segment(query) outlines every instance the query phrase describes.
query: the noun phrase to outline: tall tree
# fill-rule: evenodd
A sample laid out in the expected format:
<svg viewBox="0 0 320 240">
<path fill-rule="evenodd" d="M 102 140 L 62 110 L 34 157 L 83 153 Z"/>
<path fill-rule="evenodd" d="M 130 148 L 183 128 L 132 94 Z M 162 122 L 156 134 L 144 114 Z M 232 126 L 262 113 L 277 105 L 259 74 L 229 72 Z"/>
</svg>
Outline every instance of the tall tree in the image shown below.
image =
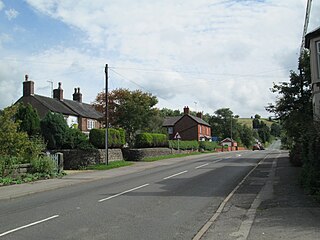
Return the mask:
<svg viewBox="0 0 320 240">
<path fill-rule="evenodd" d="M 131 91 L 127 89 L 116 89 L 108 93 L 108 108 L 109 124 L 114 127 L 120 127 L 126 130 L 127 139 L 130 145 L 132 146 L 135 135 L 138 130 L 143 130 L 148 124 L 150 120 L 156 111 L 154 107 L 158 102 L 156 97 L 149 93 L 143 92 L 140 90 Z M 106 93 L 102 92 L 97 95 L 96 100 L 93 104 L 96 109 L 104 113 L 106 108 L 105 101 L 105 94 Z"/>
<path fill-rule="evenodd" d="M 15 114 L 16 120 L 20 120 L 20 125 L 19 130 L 22 131 L 27 132 L 29 136 L 31 136 L 36 135 L 40 133 L 40 118 L 38 114 L 36 109 L 34 109 L 30 104 L 24 105 L 19 103 L 18 107 L 16 115 Z"/>
</svg>

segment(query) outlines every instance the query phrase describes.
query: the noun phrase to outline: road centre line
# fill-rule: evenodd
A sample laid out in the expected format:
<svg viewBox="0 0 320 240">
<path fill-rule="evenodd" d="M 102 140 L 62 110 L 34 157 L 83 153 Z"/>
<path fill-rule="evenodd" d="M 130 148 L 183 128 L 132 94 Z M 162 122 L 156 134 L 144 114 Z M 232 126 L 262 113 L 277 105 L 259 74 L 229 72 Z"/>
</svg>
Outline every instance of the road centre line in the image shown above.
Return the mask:
<svg viewBox="0 0 320 240">
<path fill-rule="evenodd" d="M 209 165 L 209 163 L 208 163 L 195 167 L 195 169 L 198 169 L 203 167 Z"/>
<path fill-rule="evenodd" d="M 169 179 L 176 176 L 189 172 L 186 170 L 181 172 L 180 172 L 167 177 L 163 178 L 164 180 Z"/>
<path fill-rule="evenodd" d="M 9 234 L 20 230 L 26 228 L 42 223 L 58 217 L 59 217 L 59 215 L 56 215 L 49 217 L 45 219 L 40 220 L 26 225 L 13 229 L 0 234 L 0 237 L 4 236 Z"/>
<path fill-rule="evenodd" d="M 125 191 L 111 196 L 103 199 L 101 199 L 97 202 L 101 202 L 112 199 L 113 198 L 123 195 L 123 194 L 131 192 L 147 186 L 150 184 L 145 184 L 140 186 L 139 186 Z"/>
</svg>

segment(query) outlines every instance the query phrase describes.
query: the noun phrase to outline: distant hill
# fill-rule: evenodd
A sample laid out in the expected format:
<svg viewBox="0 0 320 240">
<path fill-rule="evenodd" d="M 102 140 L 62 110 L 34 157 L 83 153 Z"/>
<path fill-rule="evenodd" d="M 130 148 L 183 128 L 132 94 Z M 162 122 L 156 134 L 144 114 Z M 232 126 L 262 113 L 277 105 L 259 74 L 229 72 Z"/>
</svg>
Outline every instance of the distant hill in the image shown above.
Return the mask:
<svg viewBox="0 0 320 240">
<path fill-rule="evenodd" d="M 245 125 L 251 128 L 252 128 L 252 120 L 254 119 L 248 118 L 238 118 L 237 121 L 238 119 L 238 123 Z M 263 121 L 268 127 L 272 127 L 271 126 L 273 122 L 268 120 L 269 119 L 261 118 L 260 121 Z"/>
</svg>

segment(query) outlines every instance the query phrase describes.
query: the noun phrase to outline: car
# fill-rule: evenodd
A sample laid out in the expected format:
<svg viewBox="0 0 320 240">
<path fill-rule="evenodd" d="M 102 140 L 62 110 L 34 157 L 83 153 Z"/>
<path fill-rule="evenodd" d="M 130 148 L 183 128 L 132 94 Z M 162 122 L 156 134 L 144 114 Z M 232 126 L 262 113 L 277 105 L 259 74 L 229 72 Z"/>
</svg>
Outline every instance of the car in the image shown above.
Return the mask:
<svg viewBox="0 0 320 240">
<path fill-rule="evenodd" d="M 253 151 L 256 150 L 260 150 L 260 148 L 259 144 L 254 144 L 252 149 Z"/>
</svg>

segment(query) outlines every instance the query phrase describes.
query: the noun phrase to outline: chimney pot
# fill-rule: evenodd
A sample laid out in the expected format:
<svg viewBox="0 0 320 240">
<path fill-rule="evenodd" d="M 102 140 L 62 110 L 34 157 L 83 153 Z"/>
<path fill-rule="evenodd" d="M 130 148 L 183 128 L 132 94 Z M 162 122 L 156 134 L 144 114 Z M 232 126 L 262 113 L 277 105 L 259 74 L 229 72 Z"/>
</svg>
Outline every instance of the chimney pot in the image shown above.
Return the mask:
<svg viewBox="0 0 320 240">
<path fill-rule="evenodd" d="M 34 82 L 29 80 L 28 79 L 28 75 L 25 75 L 25 81 L 23 83 L 23 96 L 27 96 L 34 95 Z"/>
<path fill-rule="evenodd" d="M 58 85 L 58 89 L 54 89 L 53 92 L 53 98 L 58 99 L 56 100 L 62 101 L 63 99 L 63 90 L 61 86 L 61 82 L 59 82 Z"/>
<path fill-rule="evenodd" d="M 190 114 L 190 111 L 188 106 L 185 106 L 184 109 L 184 114 L 186 115 Z"/>
</svg>

